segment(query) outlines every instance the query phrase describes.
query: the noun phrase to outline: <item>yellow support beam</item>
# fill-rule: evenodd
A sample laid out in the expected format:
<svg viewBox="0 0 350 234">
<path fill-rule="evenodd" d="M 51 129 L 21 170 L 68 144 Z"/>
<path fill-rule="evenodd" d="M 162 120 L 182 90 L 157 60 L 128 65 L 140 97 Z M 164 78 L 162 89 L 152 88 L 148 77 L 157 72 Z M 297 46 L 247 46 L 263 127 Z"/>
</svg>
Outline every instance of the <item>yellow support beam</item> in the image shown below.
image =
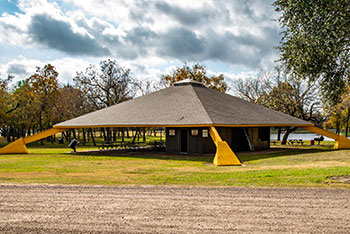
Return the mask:
<svg viewBox="0 0 350 234">
<path fill-rule="evenodd" d="M 15 141 L 0 149 L 0 154 L 28 154 L 28 150 L 24 142 L 24 139 L 22 138 L 20 138 Z"/>
<path fill-rule="evenodd" d="M 213 162 L 216 166 L 237 165 L 241 166 L 241 163 L 237 157 L 231 149 L 227 143 L 227 142 L 222 140 L 219 134 L 214 126 L 210 126 L 209 131 L 210 135 L 214 142 L 216 146 L 216 152 L 215 157 Z"/>
<path fill-rule="evenodd" d="M 57 128 L 52 128 L 45 131 L 39 132 L 33 135 L 25 137 L 24 139 L 24 143 L 27 144 L 35 141 L 40 140 L 45 138 L 56 134 L 65 131 L 69 129 Z"/>
<path fill-rule="evenodd" d="M 20 138 L 17 140 L 0 149 L 0 154 L 28 154 L 28 150 L 26 146 L 26 144 L 45 138 L 50 136 L 64 131 L 68 129 L 57 128 L 53 128 L 24 138 Z"/>
<path fill-rule="evenodd" d="M 341 135 L 336 134 L 320 128 L 313 126 L 306 126 L 308 127 L 303 127 L 304 129 L 318 134 L 321 135 L 334 139 L 336 142 L 334 146 L 334 149 L 350 149 L 350 140 L 347 138 Z"/>
</svg>

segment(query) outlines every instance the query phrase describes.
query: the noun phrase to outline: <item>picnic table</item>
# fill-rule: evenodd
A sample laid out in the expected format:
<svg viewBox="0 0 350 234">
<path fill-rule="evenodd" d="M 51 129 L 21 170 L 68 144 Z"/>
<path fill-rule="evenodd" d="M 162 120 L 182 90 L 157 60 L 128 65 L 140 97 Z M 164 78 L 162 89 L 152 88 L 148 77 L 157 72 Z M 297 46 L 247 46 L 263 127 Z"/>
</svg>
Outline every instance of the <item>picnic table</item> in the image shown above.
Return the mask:
<svg viewBox="0 0 350 234">
<path fill-rule="evenodd" d="M 99 144 L 98 145 L 98 149 L 111 149 L 121 147 L 126 147 L 128 144 L 128 142 L 125 142 L 117 141 L 115 142 L 103 142 Z"/>
<path fill-rule="evenodd" d="M 287 143 L 290 145 L 294 145 L 294 143 L 298 144 L 303 145 L 304 142 L 303 139 L 290 139 L 290 141 L 289 139 Z"/>
<path fill-rule="evenodd" d="M 116 145 L 112 143 L 114 142 L 102 142 L 102 143 L 97 145 L 98 147 L 98 149 L 110 149 L 108 148 L 113 149 Z"/>
<path fill-rule="evenodd" d="M 153 146 L 157 148 L 161 148 L 165 147 L 165 142 L 161 141 L 154 141 L 153 145 L 155 145 Z"/>
<path fill-rule="evenodd" d="M 122 142 L 120 141 L 116 141 L 118 142 L 103 142 L 100 144 L 98 144 L 98 148 L 99 150 L 110 149 L 124 148 L 125 150 L 138 148 L 142 145 L 144 145 L 144 142 L 130 142 L 126 141 Z"/>
</svg>

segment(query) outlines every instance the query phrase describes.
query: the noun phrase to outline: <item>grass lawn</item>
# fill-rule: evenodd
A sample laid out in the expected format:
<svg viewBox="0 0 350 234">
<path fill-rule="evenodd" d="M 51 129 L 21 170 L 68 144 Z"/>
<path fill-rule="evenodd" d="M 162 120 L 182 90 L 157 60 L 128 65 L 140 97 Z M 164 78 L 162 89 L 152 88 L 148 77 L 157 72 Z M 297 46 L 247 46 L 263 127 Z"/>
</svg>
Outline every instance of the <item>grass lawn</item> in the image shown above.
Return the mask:
<svg viewBox="0 0 350 234">
<path fill-rule="evenodd" d="M 272 150 L 252 153 L 237 153 L 244 166 L 231 166 L 217 167 L 212 164 L 213 155 L 196 156 L 182 155 L 170 155 L 158 153 L 140 153 L 117 155 L 101 155 L 97 156 L 92 154 L 78 155 L 71 153 L 71 150 L 46 143 L 43 147 L 39 145 L 30 145 L 29 150 L 29 155 L 0 155 L 0 183 L 38 183 L 61 184 L 110 185 L 124 185 L 128 184 L 147 185 L 183 185 L 206 186 L 258 186 L 281 187 L 302 187 L 306 186 L 317 187 L 335 187 L 350 188 L 350 184 L 333 180 L 328 177 L 350 175 L 350 150 L 331 150 L 332 143 L 323 142 L 321 146 L 291 146 L 287 149 L 280 146 L 272 146 Z M 86 150 L 90 147 L 80 147 L 79 150 Z"/>
</svg>

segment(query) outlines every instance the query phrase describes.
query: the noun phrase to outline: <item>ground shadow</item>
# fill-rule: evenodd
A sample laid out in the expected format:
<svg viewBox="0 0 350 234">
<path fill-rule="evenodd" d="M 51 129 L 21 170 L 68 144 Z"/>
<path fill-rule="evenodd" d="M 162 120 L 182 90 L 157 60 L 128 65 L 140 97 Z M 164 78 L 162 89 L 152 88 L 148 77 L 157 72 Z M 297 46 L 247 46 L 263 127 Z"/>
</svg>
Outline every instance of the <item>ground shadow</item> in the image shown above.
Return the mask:
<svg viewBox="0 0 350 234">
<path fill-rule="evenodd" d="M 195 155 L 189 154 L 170 154 L 165 152 L 149 151 L 131 151 L 127 152 L 111 150 L 105 150 L 103 151 L 79 151 L 75 153 L 73 152 L 69 153 L 70 155 L 83 156 L 92 156 L 115 157 L 126 157 L 130 158 L 151 159 L 165 160 L 188 161 L 200 161 L 205 163 L 209 163 L 213 162 L 214 154 Z M 236 154 L 239 159 L 242 163 L 251 161 L 264 159 L 271 158 L 275 158 L 289 156 L 293 156 L 303 154 L 314 154 L 320 152 L 326 152 L 335 151 L 332 149 L 315 149 L 295 148 L 297 149 L 289 148 L 272 148 L 268 150 L 263 150 L 251 152 L 237 152 Z"/>
<path fill-rule="evenodd" d="M 329 152 L 334 151 L 334 149 L 330 149 L 302 148 L 271 148 L 273 149 L 250 152 L 245 152 L 237 153 L 238 158 L 239 158 L 242 163 L 247 162 L 264 159 L 291 156 L 295 156 L 303 154 L 313 154 L 321 152 Z"/>
<path fill-rule="evenodd" d="M 172 154 L 164 152 L 154 151 L 127 151 L 127 152 L 111 150 L 106 150 L 102 151 L 79 151 L 75 153 L 73 152 L 67 154 L 79 156 L 91 156 L 114 157 L 125 157 L 129 158 L 152 159 L 165 160 L 186 161 L 201 161 L 207 163 L 212 162 L 214 158 L 214 154 L 205 154 L 201 155 L 195 154 Z"/>
</svg>

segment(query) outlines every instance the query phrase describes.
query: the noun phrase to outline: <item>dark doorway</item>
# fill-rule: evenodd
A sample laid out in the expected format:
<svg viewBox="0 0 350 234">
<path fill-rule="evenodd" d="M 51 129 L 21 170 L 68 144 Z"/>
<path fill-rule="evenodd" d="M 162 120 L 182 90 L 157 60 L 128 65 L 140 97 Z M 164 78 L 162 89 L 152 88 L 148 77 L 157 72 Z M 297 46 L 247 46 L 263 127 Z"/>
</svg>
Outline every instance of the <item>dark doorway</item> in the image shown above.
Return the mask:
<svg viewBox="0 0 350 234">
<path fill-rule="evenodd" d="M 247 137 L 245 136 L 245 129 L 237 127 L 238 128 L 232 128 L 232 143 L 231 147 L 234 152 L 237 151 L 237 152 L 242 151 L 248 151 L 249 149 L 249 144 L 247 140 Z M 246 129 L 247 132 L 249 130 L 247 129 Z"/>
<path fill-rule="evenodd" d="M 189 152 L 188 151 L 187 138 L 187 129 L 182 129 L 181 132 L 180 148 L 180 152 L 185 153 Z"/>
</svg>

